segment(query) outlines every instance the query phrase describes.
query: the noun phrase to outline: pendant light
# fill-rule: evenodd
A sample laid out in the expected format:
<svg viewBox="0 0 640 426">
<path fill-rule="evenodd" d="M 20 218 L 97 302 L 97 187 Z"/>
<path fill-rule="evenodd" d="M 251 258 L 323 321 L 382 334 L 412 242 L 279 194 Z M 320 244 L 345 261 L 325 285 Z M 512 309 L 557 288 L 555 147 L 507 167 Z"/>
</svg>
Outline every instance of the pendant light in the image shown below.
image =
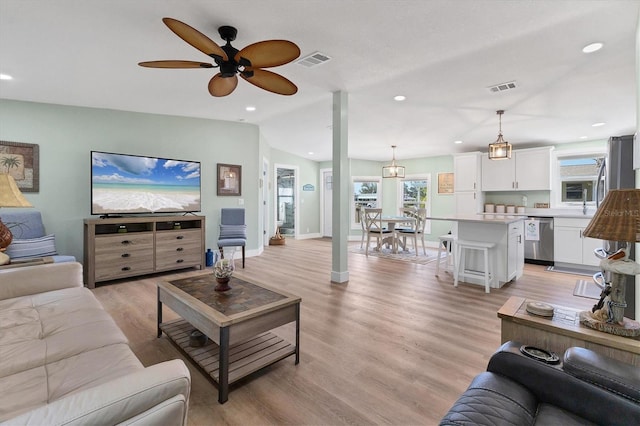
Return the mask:
<svg viewBox="0 0 640 426">
<path fill-rule="evenodd" d="M 499 134 L 497 140 L 493 143 L 489 144 L 488 158 L 492 160 L 511 159 L 512 145 L 503 139 L 503 136 L 501 128 L 501 118 L 504 113 L 504 110 L 498 110 L 497 113 L 499 116 Z"/>
<path fill-rule="evenodd" d="M 396 145 L 392 145 L 393 152 L 392 161 L 390 165 L 383 166 L 382 171 L 382 178 L 405 178 L 405 167 L 396 164 L 395 155 L 395 151 Z"/>
</svg>

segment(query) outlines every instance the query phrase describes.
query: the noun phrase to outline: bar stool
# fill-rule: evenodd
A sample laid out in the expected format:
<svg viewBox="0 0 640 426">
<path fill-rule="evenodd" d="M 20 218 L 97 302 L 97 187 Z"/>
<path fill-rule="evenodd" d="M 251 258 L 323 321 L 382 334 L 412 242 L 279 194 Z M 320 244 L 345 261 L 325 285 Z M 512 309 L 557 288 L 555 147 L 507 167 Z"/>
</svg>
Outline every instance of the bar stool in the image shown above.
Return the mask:
<svg viewBox="0 0 640 426">
<path fill-rule="evenodd" d="M 441 252 L 444 248 L 445 252 L 445 257 L 444 261 L 445 265 L 445 270 L 448 271 L 450 270 L 450 266 L 455 265 L 455 237 L 451 234 L 446 234 L 438 237 L 439 241 L 437 256 L 436 267 L 436 271 L 435 276 L 439 276 L 439 271 L 440 265 L 443 260 L 441 257 Z M 444 246 L 446 241 L 446 247 Z"/>
<path fill-rule="evenodd" d="M 492 260 L 490 256 L 492 252 L 490 251 L 495 245 L 495 243 L 464 240 L 458 239 L 455 244 L 454 269 L 454 287 L 457 287 L 459 279 L 468 276 L 478 276 L 484 278 L 485 289 L 485 293 L 490 293 L 490 283 L 493 277 L 491 270 Z M 465 266 L 465 255 L 467 250 L 476 250 L 482 252 L 484 259 L 484 271 L 466 271 Z"/>
</svg>

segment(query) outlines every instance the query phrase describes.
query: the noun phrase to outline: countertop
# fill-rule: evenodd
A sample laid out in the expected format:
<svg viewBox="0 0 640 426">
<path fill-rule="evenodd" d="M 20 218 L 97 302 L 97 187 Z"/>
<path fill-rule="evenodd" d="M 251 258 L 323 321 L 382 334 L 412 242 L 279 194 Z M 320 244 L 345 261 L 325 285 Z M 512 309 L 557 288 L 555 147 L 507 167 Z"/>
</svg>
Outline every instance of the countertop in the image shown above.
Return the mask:
<svg viewBox="0 0 640 426">
<path fill-rule="evenodd" d="M 477 215 L 462 215 L 440 216 L 429 216 L 425 218 L 428 220 L 439 220 L 463 222 L 470 222 L 490 224 L 504 224 L 506 225 L 526 219 L 528 215 L 502 214 L 479 214 Z"/>
<path fill-rule="evenodd" d="M 595 210 L 591 209 L 587 211 L 587 214 L 583 214 L 582 211 L 578 211 L 557 209 L 532 209 L 523 213 L 508 214 L 511 216 L 534 217 L 542 217 L 565 218 L 569 218 L 590 219 L 594 216 Z M 503 216 L 506 214 L 490 213 L 481 213 L 481 215 L 488 216 Z"/>
</svg>

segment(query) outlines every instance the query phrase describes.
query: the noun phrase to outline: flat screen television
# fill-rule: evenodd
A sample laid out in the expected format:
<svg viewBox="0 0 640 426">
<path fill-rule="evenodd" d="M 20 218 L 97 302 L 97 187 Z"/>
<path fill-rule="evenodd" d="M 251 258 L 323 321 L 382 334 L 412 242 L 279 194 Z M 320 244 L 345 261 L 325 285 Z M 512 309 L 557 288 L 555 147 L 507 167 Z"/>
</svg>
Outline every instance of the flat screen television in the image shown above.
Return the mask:
<svg viewBox="0 0 640 426">
<path fill-rule="evenodd" d="M 91 151 L 91 215 L 113 216 L 126 214 L 177 213 L 197 212 L 201 210 L 201 163 L 197 161 L 190 161 L 95 151 Z"/>
</svg>

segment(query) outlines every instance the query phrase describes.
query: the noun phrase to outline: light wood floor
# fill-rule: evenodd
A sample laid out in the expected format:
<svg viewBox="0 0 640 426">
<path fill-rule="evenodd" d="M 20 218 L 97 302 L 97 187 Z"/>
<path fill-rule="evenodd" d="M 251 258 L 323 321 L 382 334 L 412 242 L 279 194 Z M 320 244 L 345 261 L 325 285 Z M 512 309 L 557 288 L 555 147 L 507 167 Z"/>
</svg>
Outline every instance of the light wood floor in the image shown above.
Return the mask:
<svg viewBox="0 0 640 426">
<path fill-rule="evenodd" d="M 451 274 L 442 273 L 439 279 L 434 276 L 435 264 L 418 265 L 349 253 L 350 282 L 341 285 L 330 284 L 331 242 L 325 239 L 288 241 L 285 246 L 268 246 L 260 257 L 247 258 L 246 269 L 237 271 L 238 277 L 279 288 L 301 296 L 301 362 L 296 366 L 290 357 L 232 386 L 228 402 L 222 405 L 217 403 L 217 389 L 166 337 L 156 338 L 156 282 L 201 273 L 198 269 L 99 286 L 94 292 L 128 337 L 133 350 L 145 365 L 175 358 L 184 358 L 192 373 L 192 389 L 189 416 L 189 425 L 231 424 L 238 425 L 286 424 L 334 425 L 346 424 L 357 425 L 386 424 L 409 425 L 436 424 L 476 374 L 484 370 L 490 356 L 500 345 L 500 323 L 495 313 L 510 296 L 515 295 L 581 309 L 590 309 L 595 300 L 572 296 L 575 280 L 586 277 L 545 271 L 544 266 L 526 265 L 523 278 L 485 295 L 483 287 L 464 283 L 454 289 Z M 277 330 L 287 337 L 294 335 L 292 326 Z M 164 319 L 176 317 L 169 312 Z"/>
</svg>

